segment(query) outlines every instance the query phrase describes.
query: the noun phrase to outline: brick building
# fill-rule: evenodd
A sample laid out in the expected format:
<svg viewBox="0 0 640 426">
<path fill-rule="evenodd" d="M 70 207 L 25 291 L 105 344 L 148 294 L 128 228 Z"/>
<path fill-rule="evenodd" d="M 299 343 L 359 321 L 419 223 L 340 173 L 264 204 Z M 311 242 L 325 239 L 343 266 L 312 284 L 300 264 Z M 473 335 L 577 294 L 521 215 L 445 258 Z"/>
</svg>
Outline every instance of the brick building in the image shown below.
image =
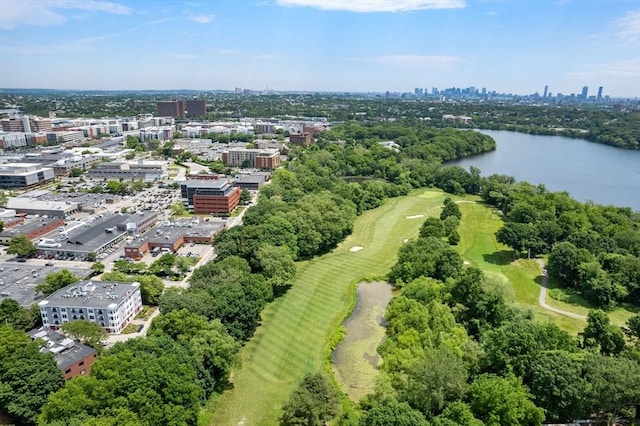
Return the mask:
<svg viewBox="0 0 640 426">
<path fill-rule="evenodd" d="M 241 167 L 246 168 L 250 167 L 255 168 L 272 170 L 277 168 L 281 165 L 281 160 L 279 151 L 275 149 L 253 149 L 237 148 L 223 151 L 222 156 L 223 164 L 235 167 Z"/>
<path fill-rule="evenodd" d="M 202 117 L 206 115 L 206 100 L 187 100 L 186 103 L 187 117 Z"/>
<path fill-rule="evenodd" d="M 92 366 L 97 357 L 97 353 L 95 349 L 66 337 L 61 334 L 46 328 L 42 327 L 41 328 L 32 330 L 26 333 L 34 340 L 40 339 L 44 342 L 43 350 L 52 353 L 58 367 L 63 373 L 66 381 L 74 377 L 89 374 Z"/>
<path fill-rule="evenodd" d="M 228 180 L 224 179 L 218 180 L 187 180 L 181 182 L 181 192 L 183 204 L 191 211 L 197 214 L 222 213 L 231 213 L 237 206 L 239 202 L 241 190 L 237 187 L 232 186 Z"/>
<path fill-rule="evenodd" d="M 158 117 L 174 117 L 185 118 L 185 108 L 184 101 L 158 101 L 157 103 Z"/>
</svg>

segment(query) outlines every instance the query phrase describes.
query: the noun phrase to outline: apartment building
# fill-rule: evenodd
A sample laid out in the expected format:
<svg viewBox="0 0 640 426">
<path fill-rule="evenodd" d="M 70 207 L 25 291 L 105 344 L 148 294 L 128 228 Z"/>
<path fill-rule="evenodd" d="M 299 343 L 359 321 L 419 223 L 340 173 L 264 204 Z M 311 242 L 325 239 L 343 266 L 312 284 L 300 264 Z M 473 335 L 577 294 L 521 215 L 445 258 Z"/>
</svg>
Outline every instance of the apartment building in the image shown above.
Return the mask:
<svg viewBox="0 0 640 426">
<path fill-rule="evenodd" d="M 234 167 L 253 168 L 266 169 L 273 170 L 280 166 L 281 162 L 279 151 L 275 149 L 253 149 L 238 148 L 234 149 L 229 149 L 222 152 L 222 157 L 223 163 Z"/>
<path fill-rule="evenodd" d="M 75 320 L 85 320 L 94 322 L 105 329 L 109 334 L 120 334 L 126 326 L 142 308 L 142 303 L 139 283 L 88 281 L 80 281 L 71 285 L 64 287 L 50 295 L 44 300 L 38 303 L 42 320 L 44 327 L 57 331 L 64 323 Z"/>
</svg>

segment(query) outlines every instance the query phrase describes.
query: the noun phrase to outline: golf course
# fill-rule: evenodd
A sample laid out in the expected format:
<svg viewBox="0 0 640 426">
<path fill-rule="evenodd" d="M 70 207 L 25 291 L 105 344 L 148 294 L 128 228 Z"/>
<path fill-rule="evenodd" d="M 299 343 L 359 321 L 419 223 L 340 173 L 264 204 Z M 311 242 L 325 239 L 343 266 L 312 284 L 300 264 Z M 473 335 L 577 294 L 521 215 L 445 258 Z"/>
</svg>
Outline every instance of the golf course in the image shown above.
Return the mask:
<svg viewBox="0 0 640 426">
<path fill-rule="evenodd" d="M 312 260 L 299 263 L 297 276 L 293 285 L 286 294 L 269 305 L 263 313 L 263 320 L 255 335 L 241 351 L 242 366 L 234 371 L 231 378 L 234 387 L 222 395 L 216 403 L 214 412 L 208 415 L 210 425 L 277 425 L 281 407 L 304 374 L 321 370 L 328 356 L 328 348 L 332 334 L 344 319 L 353 303 L 355 285 L 363 278 L 381 276 L 388 272 L 395 261 L 397 252 L 405 239 L 416 237 L 425 215 L 438 215 L 445 195 L 439 191 L 420 190 L 411 195 L 387 200 L 383 206 L 365 213 L 357 219 L 353 233 L 330 253 Z"/>
<path fill-rule="evenodd" d="M 201 423 L 212 425 L 276 425 L 281 411 L 281 407 L 304 375 L 311 372 L 327 371 L 332 336 L 354 307 L 356 285 L 363 280 L 380 280 L 394 264 L 399 247 L 408 239 L 416 237 L 426 216 L 439 216 L 444 197 L 451 196 L 433 188 L 413 191 L 409 196 L 389 199 L 381 206 L 358 217 L 352 234 L 331 252 L 315 259 L 298 263 L 298 272 L 294 283 L 287 293 L 270 304 L 262 313 L 262 322 L 252 339 L 240 351 L 242 365 L 234 369 L 231 376 L 232 387 L 204 409 L 201 415 Z M 481 203 L 478 197 L 463 197 L 452 197 L 459 205 L 462 215 L 459 230 L 461 238 L 457 248 L 466 264 L 483 269 L 487 275 L 504 285 L 516 305 L 535 311 L 537 319 L 553 322 L 574 335 L 584 328 L 584 321 L 548 311 L 537 304 L 542 276 L 540 265 L 533 260 L 521 259 L 514 261 L 512 250 L 496 241 L 494 233 L 503 224 L 499 212 Z M 585 306 L 553 301 L 547 296 L 547 302 L 573 312 L 587 313 Z M 633 314 L 622 308 L 611 313 L 613 323 L 621 324 Z M 359 362 L 367 363 L 363 357 Z"/>
</svg>

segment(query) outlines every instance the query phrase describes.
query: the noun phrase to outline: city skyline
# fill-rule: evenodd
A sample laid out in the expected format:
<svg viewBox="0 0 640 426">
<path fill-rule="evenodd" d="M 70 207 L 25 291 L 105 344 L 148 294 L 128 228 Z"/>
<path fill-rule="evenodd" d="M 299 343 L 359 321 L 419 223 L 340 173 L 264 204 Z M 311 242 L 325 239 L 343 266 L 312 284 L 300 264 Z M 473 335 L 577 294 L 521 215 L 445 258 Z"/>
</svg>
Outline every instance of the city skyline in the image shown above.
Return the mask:
<svg viewBox="0 0 640 426">
<path fill-rule="evenodd" d="M 213 3 L 181 2 L 61 0 L 20 1 L 0 0 L 4 11 L 0 19 L 0 56 L 4 65 L 0 87 L 94 90 L 167 90 L 171 89 L 232 90 L 236 87 L 282 91 L 413 92 L 414 88 L 486 87 L 501 93 L 530 94 L 543 91 L 580 94 L 586 85 L 591 96 L 604 86 L 603 97 L 639 97 L 640 91 L 640 9 L 636 0 L 555 0 L 532 2 L 501 0 L 361 0 L 310 0 L 222 1 Z"/>
</svg>

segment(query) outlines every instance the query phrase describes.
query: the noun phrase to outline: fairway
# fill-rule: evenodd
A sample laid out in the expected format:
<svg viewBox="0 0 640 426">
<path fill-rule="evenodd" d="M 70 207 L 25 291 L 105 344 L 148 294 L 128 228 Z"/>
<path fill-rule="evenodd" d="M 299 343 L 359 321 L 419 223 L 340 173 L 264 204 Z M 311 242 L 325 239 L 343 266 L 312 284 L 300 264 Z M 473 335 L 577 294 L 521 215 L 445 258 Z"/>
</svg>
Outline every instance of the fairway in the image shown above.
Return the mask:
<svg viewBox="0 0 640 426">
<path fill-rule="evenodd" d="M 459 230 L 461 240 L 457 248 L 463 259 L 473 266 L 480 268 L 489 276 L 509 285 L 514 302 L 520 307 L 533 310 L 536 314 L 537 319 L 554 323 L 571 334 L 576 335 L 584 329 L 586 322 L 582 320 L 571 318 L 545 309 L 538 304 L 538 299 L 542 278 L 540 267 L 534 260 L 522 259 L 513 260 L 513 251 L 508 247 L 496 241 L 495 233 L 503 224 L 500 214 L 495 209 L 480 202 L 468 202 L 468 200 L 480 200 L 476 197 L 469 197 L 469 199 L 458 203 L 462 214 Z M 571 312 L 587 315 L 588 309 L 578 304 L 572 304 L 556 301 L 548 296 L 546 300 L 549 305 Z M 625 309 L 619 308 L 608 312 L 613 324 L 622 325 L 634 313 Z"/>
<path fill-rule="evenodd" d="M 353 233 L 332 252 L 321 257 L 298 264 L 298 273 L 293 287 L 282 297 L 270 304 L 263 313 L 263 321 L 252 340 L 241 350 L 242 366 L 232 373 L 233 389 L 222 395 L 216 404 L 214 412 L 202 415 L 210 425 L 276 425 L 281 411 L 281 407 L 304 374 L 321 370 L 328 353 L 329 339 L 347 313 L 355 284 L 363 277 L 380 276 L 386 274 L 395 262 L 397 252 L 405 239 L 416 237 L 423 220 L 407 219 L 407 216 L 439 214 L 445 194 L 436 190 L 420 190 L 407 196 L 387 200 L 384 205 L 357 218 Z M 362 247 L 353 252 L 352 247 Z"/>
</svg>

